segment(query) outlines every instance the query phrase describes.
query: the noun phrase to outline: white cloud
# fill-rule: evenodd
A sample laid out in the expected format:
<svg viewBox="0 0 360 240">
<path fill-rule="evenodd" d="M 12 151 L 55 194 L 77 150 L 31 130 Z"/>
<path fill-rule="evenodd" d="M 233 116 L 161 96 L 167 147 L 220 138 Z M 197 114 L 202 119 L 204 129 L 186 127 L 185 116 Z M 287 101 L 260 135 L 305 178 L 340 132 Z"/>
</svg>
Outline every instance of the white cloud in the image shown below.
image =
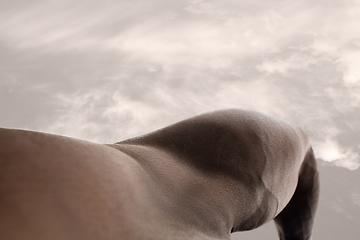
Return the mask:
<svg viewBox="0 0 360 240">
<path fill-rule="evenodd" d="M 78 93 L 70 95 L 58 95 L 58 102 L 63 110 L 55 120 L 44 131 L 67 136 L 78 138 L 100 143 L 110 143 L 119 141 L 131 137 L 137 136 L 162 127 L 161 123 L 165 119 L 158 110 L 150 105 L 140 102 L 133 101 L 121 96 L 120 94 L 109 89 L 99 89 L 97 90 L 92 90 L 86 93 Z"/>
<path fill-rule="evenodd" d="M 336 127 L 333 122 L 326 122 L 325 120 L 321 120 L 319 123 L 315 123 L 314 120 L 310 120 L 311 124 L 314 129 L 312 134 L 316 134 L 312 140 L 312 146 L 313 146 L 316 158 L 318 158 L 324 161 L 331 163 L 336 166 L 346 168 L 350 170 L 357 170 L 360 166 L 360 158 L 359 153 L 355 150 L 356 146 L 344 146 L 339 143 L 337 139 L 342 130 Z M 322 116 L 325 118 L 329 118 L 329 116 Z"/>
<path fill-rule="evenodd" d="M 345 155 L 336 142 L 332 141 L 328 139 L 323 143 L 316 146 L 316 153 L 317 157 L 318 157 L 324 160 L 324 161 L 331 162 L 341 159 L 345 157 Z"/>
<path fill-rule="evenodd" d="M 360 166 L 360 161 L 359 154 L 355 152 L 351 149 L 343 149 L 335 140 L 331 139 L 326 139 L 325 141 L 321 142 L 316 142 L 313 144 L 314 146 L 316 157 L 328 162 L 332 162 L 334 165 L 346 168 L 351 170 L 355 170 L 359 168 Z"/>
<path fill-rule="evenodd" d="M 141 135 L 194 115 L 223 108 L 238 108 L 253 109 L 274 116 L 286 116 L 287 114 L 281 104 L 285 99 L 276 87 L 267 84 L 262 80 L 247 82 L 230 82 L 216 86 L 204 92 L 198 92 L 196 83 L 188 82 L 194 86 L 185 88 L 175 88 L 164 85 L 158 85 L 152 90 L 151 97 L 156 101 L 138 101 L 122 95 L 121 91 L 114 89 L 114 85 L 84 93 L 79 93 L 72 95 L 59 95 L 58 99 L 63 111 L 58 117 L 45 131 L 49 132 L 88 140 L 101 143 L 110 143 Z M 358 153 L 347 147 L 340 146 L 336 140 L 339 130 L 329 127 L 328 131 L 319 128 L 318 133 L 322 132 L 324 136 L 317 136 L 324 141 L 316 140 L 312 141 L 316 157 L 340 167 L 355 170 L 360 167 L 360 159 Z"/>
<path fill-rule="evenodd" d="M 217 6 L 213 3 L 209 1 L 201 0 L 191 0 L 189 5 L 184 8 L 191 13 L 198 14 L 204 14 L 211 15 L 222 16 L 226 14 L 228 12 L 220 9 L 219 10 L 219 6 Z"/>
<path fill-rule="evenodd" d="M 57 97 L 59 104 L 63 110 L 51 125 L 45 131 L 84 139 L 97 142 L 113 142 L 147 133 L 175 122 L 201 113 L 224 108 L 238 108 L 255 109 L 272 115 L 283 114 L 281 108 L 274 107 L 281 99 L 276 89 L 260 80 L 249 82 L 231 82 L 220 84 L 208 82 L 195 82 L 193 77 L 184 82 L 187 86 L 179 88 L 170 84 L 158 83 L 150 89 L 130 89 L 126 83 L 123 90 L 115 86 L 119 85 L 116 81 L 112 84 L 99 89 L 67 95 L 62 94 Z M 122 94 L 122 90 L 128 91 L 136 91 L 137 95 L 149 94 L 145 101 Z M 205 89 L 204 84 L 209 84 L 213 87 Z"/>
<path fill-rule="evenodd" d="M 61 4 L 52 3 L 36 5 L 36 4 L 28 9 L 17 12 L 10 12 L 0 18 L 1 21 L 0 25 L 1 35 L 2 38 L 19 47 L 25 48 L 42 46 L 54 42 L 68 39 L 73 36 L 78 34 L 85 23 L 77 24 L 69 24 L 69 21 L 72 17 L 73 9 L 66 9 L 66 5 L 59 3 Z M 58 11 L 54 12 L 54 8 L 58 8 Z"/>
<path fill-rule="evenodd" d="M 342 66 L 343 70 L 343 79 L 345 86 L 349 87 L 360 86 L 360 69 L 359 65 L 360 59 L 360 51 L 353 50 L 351 51 L 346 51 L 341 54 L 339 61 Z"/>
<path fill-rule="evenodd" d="M 336 46 L 336 44 L 332 38 L 323 38 L 319 37 L 315 39 L 314 40 L 310 45 L 309 48 L 313 50 L 317 54 L 327 54 L 331 55 L 336 54 L 339 49 L 339 46 Z"/>
<path fill-rule="evenodd" d="M 241 56 L 247 52 L 247 47 L 237 43 L 235 37 L 229 35 L 231 29 L 221 29 L 218 24 L 208 23 L 196 23 L 186 24 L 182 23 L 175 26 L 157 21 L 145 23 L 137 26 L 121 34 L 109 41 L 109 48 L 116 48 L 118 51 L 127 53 L 135 59 L 139 59 L 168 67 L 179 65 L 188 65 L 192 66 L 220 68 L 225 67 L 230 67 L 234 56 Z"/>
<path fill-rule="evenodd" d="M 283 58 L 272 60 L 266 60 L 259 65 L 258 64 L 257 69 L 264 72 L 273 74 L 274 73 L 278 73 L 284 75 L 289 75 L 289 70 L 294 70 L 305 69 L 311 65 L 316 63 L 318 60 L 315 59 L 311 56 L 302 55 L 298 54 L 295 54 L 287 58 Z"/>
<path fill-rule="evenodd" d="M 100 130 L 101 124 L 98 122 L 91 121 L 91 117 L 98 114 L 95 104 L 103 98 L 102 94 L 97 90 L 93 91 L 83 95 L 77 94 L 69 96 L 62 94 L 57 95 L 58 104 L 63 110 L 54 122 L 45 129 L 46 132 L 68 136 L 93 141 L 97 141 L 96 135 Z"/>
<path fill-rule="evenodd" d="M 359 159 L 359 154 L 350 151 L 346 156 L 345 158 L 339 160 L 334 163 L 336 166 L 346 168 L 353 171 L 353 170 L 357 170 L 360 166 Z"/>
<path fill-rule="evenodd" d="M 252 108 L 272 115 L 294 119 L 300 124 L 307 126 L 318 142 L 324 140 L 317 151 L 323 159 L 351 169 L 357 168 L 358 164 L 354 146 L 340 146 L 338 132 L 330 135 L 324 128 L 334 125 L 335 115 L 358 111 L 360 106 L 360 72 L 357 67 L 360 57 L 359 49 L 360 30 L 358 26 L 360 9 L 358 5 L 341 1 L 308 1 L 286 2 L 212 1 L 199 0 L 172 2 L 157 0 L 136 2 L 132 1 L 64 1 L 56 2 L 39 2 L 21 10 L 0 14 L 0 40 L 13 48 L 28 49 L 37 48 L 32 52 L 42 53 L 42 59 L 32 56 L 25 62 L 30 67 L 22 73 L 46 82 L 51 74 L 66 78 L 66 84 L 71 83 L 78 89 L 80 84 L 74 75 L 81 76 L 82 90 L 74 94 L 70 91 L 57 97 L 62 104 L 57 120 L 49 127 L 49 131 L 100 142 L 111 140 L 115 141 L 147 132 L 201 112 L 230 107 Z M 21 62 L 16 60 L 9 69 L 18 69 Z M 49 74 L 50 65 L 59 72 Z M 47 86 L 32 82 L 50 92 Z M 334 76 L 339 72 L 343 73 L 343 78 Z M 49 65 L 40 66 L 50 58 Z M 88 90 L 88 85 L 97 90 Z M 273 76 L 274 72 L 284 76 Z M 44 76 L 38 72 L 48 72 Z M 68 54 L 65 60 L 61 55 Z M 34 68 L 33 59 L 37 61 Z"/>
<path fill-rule="evenodd" d="M 0 28 L 3 37 L 10 43 L 22 48 L 45 47 L 54 51 L 61 51 L 65 49 L 104 49 L 117 50 L 121 56 L 124 52 L 135 58 L 168 65 L 188 63 L 195 66 L 220 67 L 231 67 L 233 62 L 229 59 L 244 58 L 252 54 L 271 52 L 275 51 L 279 46 L 296 32 L 301 31 L 308 25 L 313 15 L 302 16 L 301 8 L 298 14 L 284 16 L 285 9 L 269 10 L 262 14 L 246 15 L 239 15 L 236 11 L 223 4 L 204 1 L 193 1 L 189 4 L 199 13 L 219 15 L 223 16 L 212 21 L 206 19 L 199 19 L 195 21 L 186 20 L 186 16 L 173 11 L 173 7 L 160 1 L 155 1 L 151 4 L 142 3 L 134 10 L 135 5 L 125 1 L 120 1 L 110 8 L 106 8 L 111 4 L 98 5 L 81 1 L 75 5 L 66 0 L 55 4 L 51 3 L 37 5 L 30 9 L 1 18 Z M 160 8 L 164 14 L 146 15 L 144 4 L 156 13 Z M 163 15 L 170 12 L 178 16 L 176 21 L 172 21 Z M 128 9 L 119 15 L 117 8 Z M 303 22 L 296 26 L 288 22 Z M 134 15 L 138 16 L 138 20 L 133 20 Z M 230 11 L 225 14 L 226 6 Z M 93 9 L 85 12 L 84 9 Z M 113 32 L 105 35 L 104 32 Z M 299 16 L 302 21 L 297 21 Z M 140 15 L 144 12 L 144 16 Z"/>
<path fill-rule="evenodd" d="M 349 95 L 350 101 L 349 101 L 351 106 L 356 109 L 356 108 L 359 109 L 360 107 L 360 86 L 356 88 L 352 88 L 350 92 L 349 90 Z"/>
<path fill-rule="evenodd" d="M 360 86 L 346 87 L 348 86 L 340 87 L 336 86 L 338 87 L 328 87 L 324 89 L 324 93 L 331 99 L 334 107 L 340 112 L 346 115 L 346 114 L 354 112 L 355 110 L 360 108 Z"/>
<path fill-rule="evenodd" d="M 123 20 L 131 17 L 134 11 L 142 12 L 147 2 L 142 2 L 138 4 L 127 1 L 109 1 L 100 3 L 95 1 L 75 1 L 65 0 L 63 1 L 41 1 L 30 6 L 17 11 L 8 10 L 4 10 L 4 14 L 0 14 L 0 38 L 11 46 L 28 49 L 35 48 L 42 48 L 46 47 L 46 51 L 59 52 L 64 50 L 75 49 L 83 50 L 90 49 L 99 49 L 108 36 L 121 31 L 127 27 L 120 24 L 114 28 L 114 24 Z"/>
<path fill-rule="evenodd" d="M 264 21 L 266 25 L 266 29 L 270 32 L 268 33 L 277 32 L 279 29 L 279 27 L 283 26 L 286 19 L 285 19 L 284 15 L 283 15 L 275 10 L 269 10 L 264 16 Z"/>
</svg>

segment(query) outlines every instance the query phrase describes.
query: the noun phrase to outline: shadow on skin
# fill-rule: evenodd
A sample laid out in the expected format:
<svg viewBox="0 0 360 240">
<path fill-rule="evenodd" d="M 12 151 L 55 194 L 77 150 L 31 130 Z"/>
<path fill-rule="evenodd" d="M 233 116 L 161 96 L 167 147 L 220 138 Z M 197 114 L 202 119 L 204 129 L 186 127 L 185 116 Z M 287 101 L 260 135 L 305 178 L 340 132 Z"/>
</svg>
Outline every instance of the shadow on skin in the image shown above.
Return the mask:
<svg viewBox="0 0 360 240">
<path fill-rule="evenodd" d="M 319 182 L 315 158 L 306 134 L 300 129 L 287 123 L 255 112 L 233 109 L 228 109 L 200 115 L 177 123 L 146 135 L 116 143 L 103 145 L 54 135 L 20 130 L 0 129 L 0 239 L 132 239 L 230 239 L 230 232 L 254 229 L 274 219 L 280 240 L 310 239 L 319 196 Z"/>
</svg>

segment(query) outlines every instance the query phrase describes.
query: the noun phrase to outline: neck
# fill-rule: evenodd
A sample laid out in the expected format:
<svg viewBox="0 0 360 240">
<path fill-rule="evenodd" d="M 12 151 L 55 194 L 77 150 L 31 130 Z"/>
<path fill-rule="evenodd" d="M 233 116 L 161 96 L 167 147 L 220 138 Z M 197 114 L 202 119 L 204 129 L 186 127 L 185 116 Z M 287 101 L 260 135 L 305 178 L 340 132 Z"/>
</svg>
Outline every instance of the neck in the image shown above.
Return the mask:
<svg viewBox="0 0 360 240">
<path fill-rule="evenodd" d="M 149 178 L 147 181 L 149 192 L 149 197 L 152 201 L 154 206 L 159 212 L 161 216 L 165 216 L 166 223 L 176 228 L 180 227 L 194 231 L 198 231 L 217 238 L 218 239 L 228 239 L 236 219 L 236 207 L 239 203 L 240 197 L 233 197 L 235 192 L 240 195 L 241 191 L 241 187 L 232 180 L 220 175 L 212 174 L 206 174 L 187 164 L 185 164 L 173 155 L 152 147 L 129 144 L 115 144 L 111 146 L 120 150 L 133 158 L 143 169 Z"/>
</svg>

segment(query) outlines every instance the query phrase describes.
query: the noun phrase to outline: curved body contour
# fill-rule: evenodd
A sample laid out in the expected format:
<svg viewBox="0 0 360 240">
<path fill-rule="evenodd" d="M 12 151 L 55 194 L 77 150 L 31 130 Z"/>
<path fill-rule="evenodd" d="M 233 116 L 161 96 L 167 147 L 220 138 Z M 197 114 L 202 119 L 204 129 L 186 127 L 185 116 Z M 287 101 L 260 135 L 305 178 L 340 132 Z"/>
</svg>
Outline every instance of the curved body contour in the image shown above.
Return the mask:
<svg viewBox="0 0 360 240">
<path fill-rule="evenodd" d="M 309 239 L 317 206 L 319 187 L 315 158 L 307 137 L 302 130 L 286 123 L 255 112 L 231 109 L 199 115 L 146 135 L 113 144 L 102 145 L 55 135 L 20 130 L 0 129 L 0 239 L 14 240 L 19 239 L 55 240 L 86 239 L 122 239 L 127 240 L 160 239 L 229 239 L 231 232 L 253 229 L 274 218 L 280 239 Z"/>
</svg>

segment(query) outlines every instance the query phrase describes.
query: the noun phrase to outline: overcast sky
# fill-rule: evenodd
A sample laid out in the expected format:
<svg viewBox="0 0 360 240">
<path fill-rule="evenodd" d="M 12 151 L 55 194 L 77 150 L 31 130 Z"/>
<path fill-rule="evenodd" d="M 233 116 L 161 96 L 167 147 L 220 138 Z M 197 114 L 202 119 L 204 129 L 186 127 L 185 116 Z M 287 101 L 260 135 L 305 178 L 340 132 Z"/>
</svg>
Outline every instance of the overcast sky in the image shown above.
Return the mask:
<svg viewBox="0 0 360 240">
<path fill-rule="evenodd" d="M 88 140 L 100 143 L 110 143 L 148 132 L 200 113 L 225 108 L 242 108 L 251 109 L 284 119 L 302 127 L 311 138 L 325 180 L 322 211 L 335 218 L 343 217 L 353 224 L 360 224 L 360 143 L 360 0 L 311 0 L 297 1 L 275 0 L 188 0 L 147 0 L 141 1 L 119 0 L 64 0 L 60 1 L 36 0 L 0 0 L 0 126 L 49 132 Z M 336 223 L 320 223 L 318 229 L 318 236 L 325 236 L 322 231 L 329 230 L 329 236 L 334 236 L 328 227 L 332 224 L 340 224 L 340 220 L 333 219 Z M 350 229 L 348 237 L 360 235 L 359 229 Z M 335 188 L 344 191 L 344 195 L 336 195 Z M 323 215 L 320 219 L 324 221 L 328 218 Z"/>
</svg>

